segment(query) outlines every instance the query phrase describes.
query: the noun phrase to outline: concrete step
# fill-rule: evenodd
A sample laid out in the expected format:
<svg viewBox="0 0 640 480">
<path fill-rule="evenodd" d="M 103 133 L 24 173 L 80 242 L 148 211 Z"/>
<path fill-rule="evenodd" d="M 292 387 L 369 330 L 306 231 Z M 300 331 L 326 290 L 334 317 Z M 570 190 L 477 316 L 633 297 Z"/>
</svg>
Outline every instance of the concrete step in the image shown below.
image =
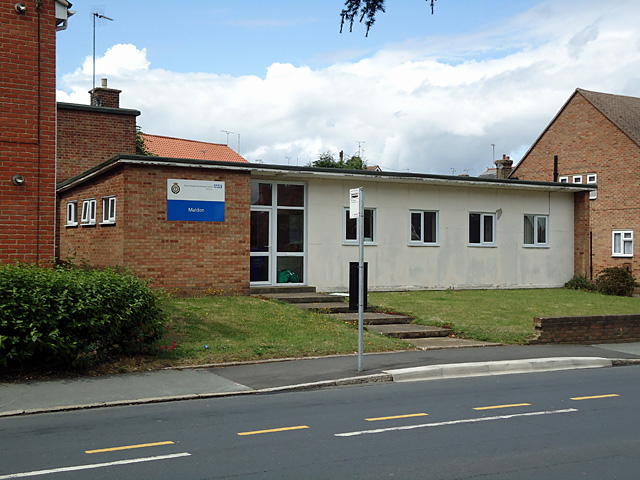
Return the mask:
<svg viewBox="0 0 640 480">
<path fill-rule="evenodd" d="M 275 286 L 253 287 L 250 288 L 250 295 L 262 295 L 282 293 L 316 293 L 316 287 L 312 286 L 305 286 L 293 284 L 282 284 L 282 286 Z"/>
<path fill-rule="evenodd" d="M 296 303 L 295 306 L 304 309 L 308 310 L 321 311 L 324 313 L 349 313 L 349 304 L 342 302 L 336 302 L 334 298 L 334 302 L 326 302 L 304 303 Z"/>
<path fill-rule="evenodd" d="M 378 325 L 401 324 L 409 324 L 415 319 L 412 317 L 403 315 L 369 312 L 364 312 L 363 321 L 365 325 Z M 357 312 L 347 312 L 345 313 L 333 313 L 328 315 L 344 321 L 357 322 L 359 316 Z"/>
<path fill-rule="evenodd" d="M 496 343 L 472 340 L 470 339 L 464 339 L 453 337 L 431 337 L 427 338 L 416 338 L 408 340 L 412 345 L 421 350 L 432 350 L 458 348 L 481 347 L 490 346 L 499 346 L 502 344 Z"/>
<path fill-rule="evenodd" d="M 390 337 L 406 339 L 436 337 L 445 337 L 452 333 L 451 329 L 439 327 L 411 324 L 409 325 L 370 325 L 365 328 L 370 331 L 377 332 L 383 335 Z"/>
<path fill-rule="evenodd" d="M 260 294 L 260 296 L 293 304 L 308 304 L 331 303 L 336 303 L 336 297 L 328 295 L 308 292 L 280 292 L 278 293 L 274 293 Z"/>
</svg>

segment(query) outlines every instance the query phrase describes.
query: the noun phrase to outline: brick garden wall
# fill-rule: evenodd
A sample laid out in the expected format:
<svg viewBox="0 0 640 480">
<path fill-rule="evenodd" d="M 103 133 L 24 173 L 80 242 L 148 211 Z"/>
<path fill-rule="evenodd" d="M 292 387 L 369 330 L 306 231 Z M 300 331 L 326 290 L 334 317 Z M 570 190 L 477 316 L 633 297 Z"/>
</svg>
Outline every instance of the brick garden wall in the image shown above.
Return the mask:
<svg viewBox="0 0 640 480">
<path fill-rule="evenodd" d="M 186 294 L 209 291 L 248 293 L 249 286 L 250 184 L 250 172 L 231 172 L 224 170 L 196 169 L 190 168 L 123 165 L 96 179 L 61 194 L 60 219 L 61 226 L 60 253 L 62 258 L 75 255 L 77 261 L 84 260 L 93 265 L 122 265 L 132 269 L 139 276 L 153 280 L 153 285 Z M 226 204 L 225 222 L 167 221 L 167 182 L 168 178 L 219 181 L 225 181 Z M 116 225 L 107 226 L 64 228 L 65 206 L 68 200 L 77 200 L 80 206 L 84 198 L 98 198 L 98 219 L 102 218 L 101 196 L 117 194 Z"/>
<path fill-rule="evenodd" d="M 135 110 L 98 107 L 59 103 L 57 131 L 58 135 L 57 154 L 57 170 L 58 182 L 62 181 L 84 172 L 106 160 L 119 154 L 136 155 L 136 118 L 139 112 Z"/>
<path fill-rule="evenodd" d="M 0 0 L 0 206 L 0 262 L 25 261 L 29 262 L 54 260 L 55 212 L 55 118 L 56 114 L 55 93 L 55 58 L 56 52 L 55 1 L 44 1 L 39 9 L 34 2 L 28 2 L 26 14 L 19 14 L 14 10 L 15 0 Z M 12 182 L 12 177 L 17 174 L 22 175 L 26 182 L 21 186 L 15 186 Z"/>
<path fill-rule="evenodd" d="M 546 343 L 596 343 L 634 341 L 640 340 L 640 314 L 635 315 L 614 315 L 534 318 L 535 333 L 537 338 L 529 343 L 541 344 Z"/>
<path fill-rule="evenodd" d="M 593 236 L 592 267 L 594 277 L 603 268 L 616 266 L 628 268 L 636 278 L 640 278 L 640 254 L 630 258 L 612 257 L 612 229 L 634 230 L 636 236 L 640 235 L 640 170 L 637 163 L 640 158 L 640 148 L 605 117 L 580 94 L 576 93 L 523 160 L 512 175 L 523 180 L 553 181 L 553 156 L 558 155 L 558 170 L 560 176 L 569 176 L 571 183 L 573 175 L 582 175 L 585 184 L 587 174 L 597 174 L 598 198 L 589 202 L 589 228 Z M 577 231 L 582 237 L 576 236 L 576 273 L 590 275 L 589 259 L 582 256 L 589 239 L 585 238 L 584 219 L 582 213 L 576 213 Z M 576 206 L 584 202 L 577 197 Z"/>
</svg>

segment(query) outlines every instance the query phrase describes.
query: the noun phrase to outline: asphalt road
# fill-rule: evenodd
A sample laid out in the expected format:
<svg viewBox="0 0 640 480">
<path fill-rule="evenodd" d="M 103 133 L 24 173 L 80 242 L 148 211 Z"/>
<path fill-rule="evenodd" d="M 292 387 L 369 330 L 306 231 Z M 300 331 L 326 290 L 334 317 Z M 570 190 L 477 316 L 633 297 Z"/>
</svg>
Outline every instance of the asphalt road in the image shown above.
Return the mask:
<svg viewBox="0 0 640 480">
<path fill-rule="evenodd" d="M 593 479 L 636 478 L 640 469 L 640 367 L 625 367 L 396 384 L 395 383 L 267 395 L 224 398 L 19 417 L 0 419 L 0 478 L 129 479 L 171 478 L 180 480 L 229 478 L 256 479 L 367 479 L 393 478 L 465 479 L 476 478 L 507 479 Z"/>
</svg>

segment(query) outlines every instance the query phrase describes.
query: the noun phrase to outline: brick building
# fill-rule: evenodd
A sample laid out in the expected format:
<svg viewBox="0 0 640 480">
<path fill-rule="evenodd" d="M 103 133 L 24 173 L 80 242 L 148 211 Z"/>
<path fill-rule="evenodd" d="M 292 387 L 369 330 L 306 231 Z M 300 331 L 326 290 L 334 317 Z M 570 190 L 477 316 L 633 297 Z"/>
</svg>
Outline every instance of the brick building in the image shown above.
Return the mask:
<svg viewBox="0 0 640 480">
<path fill-rule="evenodd" d="M 17 3 L 13 0 L 0 0 L 0 205 L 0 262 L 7 263 L 16 261 L 45 262 L 53 260 L 55 244 L 55 180 L 56 114 L 55 90 L 56 74 L 56 31 L 66 28 L 67 19 L 73 12 L 69 10 L 70 4 L 64 0 L 25 1 Z"/>
<path fill-rule="evenodd" d="M 617 266 L 628 269 L 637 279 L 640 275 L 640 262 L 634 251 L 634 233 L 640 231 L 640 121 L 640 98 L 594 92 L 578 88 L 567 101 L 534 143 L 511 174 L 512 179 L 550 181 L 571 184 L 597 184 L 597 190 L 577 198 L 576 203 L 576 244 L 575 253 L 576 273 L 592 278 L 603 268 Z"/>
</svg>

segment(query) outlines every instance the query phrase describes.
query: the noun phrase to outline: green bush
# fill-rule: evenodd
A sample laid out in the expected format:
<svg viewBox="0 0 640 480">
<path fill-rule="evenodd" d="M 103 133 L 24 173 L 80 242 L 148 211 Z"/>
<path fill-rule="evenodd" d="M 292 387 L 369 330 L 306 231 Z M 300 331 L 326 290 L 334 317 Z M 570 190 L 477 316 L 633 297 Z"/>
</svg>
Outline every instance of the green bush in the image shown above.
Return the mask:
<svg viewBox="0 0 640 480">
<path fill-rule="evenodd" d="M 565 287 L 574 290 L 583 290 L 590 291 L 595 290 L 594 284 L 587 278 L 582 276 L 576 275 L 572 279 L 565 283 Z"/>
<path fill-rule="evenodd" d="M 29 364 L 47 364 L 60 367 L 86 368 L 112 355 L 129 355 L 145 352 L 165 331 L 166 317 L 161 306 L 161 293 L 151 290 L 148 284 L 127 271 L 78 269 L 65 267 L 45 268 L 30 264 L 0 265 L 0 367 Z"/>
<path fill-rule="evenodd" d="M 597 277 L 595 283 L 596 289 L 601 293 L 609 295 L 626 296 L 631 296 L 635 287 L 639 286 L 638 285 L 633 276 L 626 270 L 620 267 L 613 267 L 602 270 Z"/>
</svg>

